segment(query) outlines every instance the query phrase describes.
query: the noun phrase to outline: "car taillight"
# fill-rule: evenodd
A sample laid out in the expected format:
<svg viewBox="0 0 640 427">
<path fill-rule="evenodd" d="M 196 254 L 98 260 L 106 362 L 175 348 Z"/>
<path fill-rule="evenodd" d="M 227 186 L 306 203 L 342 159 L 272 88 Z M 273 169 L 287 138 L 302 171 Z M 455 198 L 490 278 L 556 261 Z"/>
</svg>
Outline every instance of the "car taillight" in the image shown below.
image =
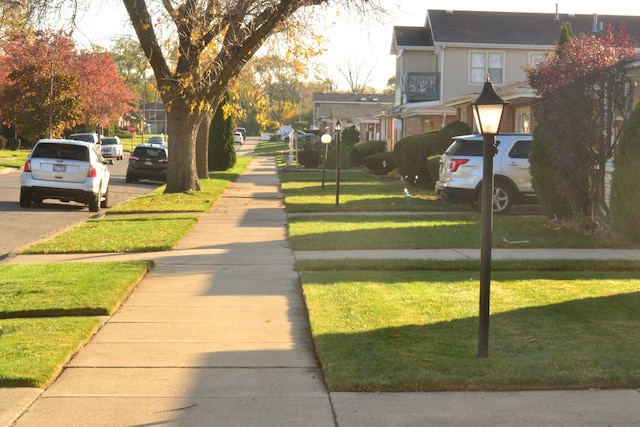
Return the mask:
<svg viewBox="0 0 640 427">
<path fill-rule="evenodd" d="M 131 155 L 130 154 L 129 160 L 136 161 L 140 160 L 139 159 L 138 157 Z"/>
<path fill-rule="evenodd" d="M 87 175 L 88 178 L 93 178 L 97 177 L 97 169 L 91 164 L 90 163 Z"/>
<path fill-rule="evenodd" d="M 462 165 L 467 163 L 470 159 L 451 159 L 449 162 L 449 170 L 452 172 L 456 172 L 458 168 Z"/>
<path fill-rule="evenodd" d="M 164 158 L 166 159 L 161 159 L 157 162 L 159 163 L 166 164 L 168 161 L 168 159 Z"/>
<path fill-rule="evenodd" d="M 24 172 L 31 172 L 31 162 L 32 161 L 28 160 L 25 162 L 24 169 L 23 167 Z"/>
</svg>

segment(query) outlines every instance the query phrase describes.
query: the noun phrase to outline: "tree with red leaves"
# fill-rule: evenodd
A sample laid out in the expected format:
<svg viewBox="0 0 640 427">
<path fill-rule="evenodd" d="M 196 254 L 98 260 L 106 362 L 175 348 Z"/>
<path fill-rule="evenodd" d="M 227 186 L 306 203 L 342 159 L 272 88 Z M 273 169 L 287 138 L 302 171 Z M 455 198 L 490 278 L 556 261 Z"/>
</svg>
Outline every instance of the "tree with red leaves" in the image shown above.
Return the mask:
<svg viewBox="0 0 640 427">
<path fill-rule="evenodd" d="M 64 32 L 38 31 L 32 33 L 12 35 L 3 48 L 4 52 L 0 57 L 0 114 L 3 120 L 14 124 L 20 137 L 32 141 L 45 137 L 61 137 L 65 131 L 81 123 L 97 126 L 103 125 L 125 113 L 134 97 L 117 75 L 114 61 L 109 55 L 78 52 L 72 39 Z"/>
<path fill-rule="evenodd" d="M 605 196 L 605 166 L 615 152 L 620 126 L 619 117 L 626 118 L 630 110 L 631 94 L 629 90 L 628 65 L 634 54 L 635 42 L 628 33 L 623 22 L 615 32 L 611 26 L 601 33 L 582 34 L 568 39 L 557 47 L 555 55 L 527 69 L 528 78 L 531 85 L 537 91 L 539 98 L 534 107 L 534 115 L 538 124 L 531 161 L 531 169 L 534 183 L 546 181 L 568 209 L 554 212 L 545 211 L 549 214 L 591 219 L 591 224 L 603 225 L 608 219 L 609 211 Z M 536 188 L 543 205 L 548 194 Z M 550 171 L 549 176 L 536 176 L 539 170 Z M 543 151 L 545 156 L 535 155 Z M 535 163 L 547 163 L 546 167 Z"/>
</svg>

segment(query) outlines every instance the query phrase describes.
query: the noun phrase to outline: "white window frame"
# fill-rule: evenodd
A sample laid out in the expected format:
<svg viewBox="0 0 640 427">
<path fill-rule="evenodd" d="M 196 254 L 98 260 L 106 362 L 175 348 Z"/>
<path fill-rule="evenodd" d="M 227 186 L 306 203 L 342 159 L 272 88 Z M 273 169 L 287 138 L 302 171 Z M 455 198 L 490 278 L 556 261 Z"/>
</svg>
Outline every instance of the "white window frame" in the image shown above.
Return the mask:
<svg viewBox="0 0 640 427">
<path fill-rule="evenodd" d="M 529 57 L 528 64 L 532 66 L 536 66 L 539 61 L 546 61 L 546 54 L 543 52 L 529 52 Z"/>
<path fill-rule="evenodd" d="M 505 75 L 505 64 L 506 56 L 504 51 L 486 50 L 471 50 L 469 53 L 469 85 L 479 85 L 484 84 L 488 75 L 490 75 L 492 83 L 500 85 L 504 83 Z M 500 65 L 499 68 L 494 65 Z M 495 62 L 499 59 L 499 63 Z M 495 71 L 499 69 L 499 73 Z"/>
</svg>

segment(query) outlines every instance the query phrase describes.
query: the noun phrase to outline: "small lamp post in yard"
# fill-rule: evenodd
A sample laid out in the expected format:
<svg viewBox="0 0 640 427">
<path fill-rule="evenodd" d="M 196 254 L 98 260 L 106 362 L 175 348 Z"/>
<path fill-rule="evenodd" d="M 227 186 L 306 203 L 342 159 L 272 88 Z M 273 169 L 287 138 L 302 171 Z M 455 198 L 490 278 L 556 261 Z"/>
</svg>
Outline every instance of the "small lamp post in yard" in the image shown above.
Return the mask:
<svg viewBox="0 0 640 427">
<path fill-rule="evenodd" d="M 483 170 L 481 202 L 481 255 L 480 278 L 479 323 L 478 348 L 478 358 L 484 358 L 488 357 L 491 265 L 492 224 L 493 220 L 493 189 L 494 185 L 493 166 L 493 160 L 496 153 L 496 139 L 504 108 L 508 103 L 499 97 L 496 93 L 491 82 L 488 78 L 479 97 L 472 104 L 474 118 L 480 132 L 483 136 Z"/>
<path fill-rule="evenodd" d="M 336 206 L 340 205 L 339 204 L 340 188 L 340 155 L 341 151 L 340 142 L 341 123 L 339 119 L 335 122 L 336 142 Z"/>
<path fill-rule="evenodd" d="M 321 141 L 325 148 L 324 156 L 323 161 L 322 184 L 322 189 L 324 189 L 325 185 L 325 184 L 326 163 L 327 159 L 328 147 L 332 140 L 331 134 L 325 133 L 321 136 Z"/>
</svg>

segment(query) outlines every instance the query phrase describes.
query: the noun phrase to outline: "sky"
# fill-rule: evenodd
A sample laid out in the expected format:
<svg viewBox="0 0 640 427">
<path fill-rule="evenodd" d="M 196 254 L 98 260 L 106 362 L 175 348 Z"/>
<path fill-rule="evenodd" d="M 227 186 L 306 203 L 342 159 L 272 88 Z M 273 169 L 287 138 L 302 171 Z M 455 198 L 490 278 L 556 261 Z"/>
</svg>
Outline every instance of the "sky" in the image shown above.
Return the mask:
<svg viewBox="0 0 640 427">
<path fill-rule="evenodd" d="M 522 2 L 499 0 L 472 1 L 468 0 L 380 0 L 383 5 L 389 9 L 389 17 L 383 22 L 370 22 L 349 18 L 342 19 L 341 11 L 335 10 L 329 13 L 322 30 L 326 37 L 325 54 L 315 61 L 325 65 L 329 73 L 338 84 L 338 89 L 347 90 L 348 86 L 340 76 L 338 68 L 347 69 L 349 64 L 361 64 L 360 69 L 363 76 L 369 75 L 369 85 L 381 92 L 395 72 L 395 57 L 390 54 L 393 26 L 424 26 L 428 9 L 502 11 L 556 13 L 556 4 L 559 13 L 614 15 L 640 15 L 640 2 L 625 0 L 541 0 L 534 2 Z M 79 33 L 75 34 L 80 43 L 92 43 L 107 47 L 113 35 L 132 34 L 124 7 L 119 0 L 102 0 L 102 2 L 90 2 L 99 7 L 80 13 Z M 327 23 L 334 24 L 325 30 Z"/>
</svg>

